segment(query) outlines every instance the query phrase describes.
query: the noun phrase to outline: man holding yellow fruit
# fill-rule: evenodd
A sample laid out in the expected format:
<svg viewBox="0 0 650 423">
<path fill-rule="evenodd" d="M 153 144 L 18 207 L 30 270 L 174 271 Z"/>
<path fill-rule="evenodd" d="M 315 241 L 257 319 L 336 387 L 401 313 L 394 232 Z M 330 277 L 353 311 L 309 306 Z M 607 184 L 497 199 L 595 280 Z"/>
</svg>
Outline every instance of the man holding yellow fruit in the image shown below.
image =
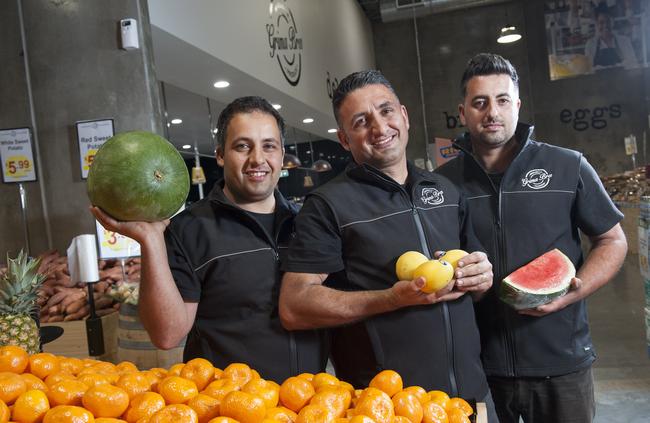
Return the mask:
<svg viewBox="0 0 650 423">
<path fill-rule="evenodd" d="M 492 266 L 473 235 L 464 200 L 453 184 L 445 178 L 417 168 L 406 161 L 405 151 L 408 140 L 408 114 L 389 83 L 379 71 L 355 72 L 342 80 L 333 96 L 334 114 L 339 125 L 338 136 L 343 147 L 352 153 L 354 162 L 339 176 L 310 194 L 296 220 L 296 236 L 292 241 L 286 263 L 280 297 L 280 317 L 285 328 L 292 330 L 332 327 L 332 359 L 337 375 L 357 387 L 366 386 L 379 370 L 392 369 L 402 375 L 405 386 L 417 385 L 429 390 L 442 390 L 450 395 L 487 402 L 489 415 L 493 407 L 480 359 L 479 338 L 473 311 L 472 296 L 479 297 L 492 285 Z M 396 261 L 406 250 L 422 253 L 430 269 L 423 268 L 423 277 L 396 278 Z M 437 251 L 456 249 L 460 247 L 473 252 L 459 259 L 453 280 L 449 271 L 453 265 L 429 263 Z M 446 270 L 443 289 L 431 293 L 423 292 L 421 288 L 432 291 L 437 287 L 429 287 L 429 272 L 438 278 L 435 266 Z"/>
</svg>

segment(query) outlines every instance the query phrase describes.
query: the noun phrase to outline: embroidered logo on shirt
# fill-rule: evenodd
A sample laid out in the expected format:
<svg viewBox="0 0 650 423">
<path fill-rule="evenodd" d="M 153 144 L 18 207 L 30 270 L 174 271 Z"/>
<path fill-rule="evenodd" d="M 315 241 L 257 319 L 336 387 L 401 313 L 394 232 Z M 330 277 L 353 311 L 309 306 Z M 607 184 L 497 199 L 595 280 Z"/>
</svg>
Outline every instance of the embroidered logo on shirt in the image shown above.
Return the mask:
<svg viewBox="0 0 650 423">
<path fill-rule="evenodd" d="M 443 191 L 440 191 L 435 188 L 423 188 L 421 196 L 421 199 L 424 204 L 431 205 L 438 205 L 444 203 L 444 198 Z"/>
<path fill-rule="evenodd" d="M 545 188 L 550 182 L 551 178 L 554 174 L 549 173 L 544 169 L 535 169 L 528 171 L 522 181 L 522 186 L 528 186 L 529 188 L 537 190 Z"/>
</svg>

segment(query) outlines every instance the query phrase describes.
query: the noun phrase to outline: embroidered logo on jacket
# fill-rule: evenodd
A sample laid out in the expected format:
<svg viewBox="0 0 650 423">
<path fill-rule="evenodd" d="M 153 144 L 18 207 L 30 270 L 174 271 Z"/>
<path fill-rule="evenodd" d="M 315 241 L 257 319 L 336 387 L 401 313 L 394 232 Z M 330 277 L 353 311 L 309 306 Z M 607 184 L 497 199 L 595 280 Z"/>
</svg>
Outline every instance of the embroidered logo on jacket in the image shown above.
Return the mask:
<svg viewBox="0 0 650 423">
<path fill-rule="evenodd" d="M 444 198 L 443 191 L 440 191 L 435 188 L 423 188 L 421 196 L 421 199 L 424 204 L 431 205 L 438 205 L 444 203 Z"/>
<path fill-rule="evenodd" d="M 522 180 L 522 186 L 528 186 L 529 188 L 537 190 L 545 188 L 550 182 L 551 178 L 554 174 L 549 173 L 544 169 L 533 169 L 528 172 Z"/>
</svg>

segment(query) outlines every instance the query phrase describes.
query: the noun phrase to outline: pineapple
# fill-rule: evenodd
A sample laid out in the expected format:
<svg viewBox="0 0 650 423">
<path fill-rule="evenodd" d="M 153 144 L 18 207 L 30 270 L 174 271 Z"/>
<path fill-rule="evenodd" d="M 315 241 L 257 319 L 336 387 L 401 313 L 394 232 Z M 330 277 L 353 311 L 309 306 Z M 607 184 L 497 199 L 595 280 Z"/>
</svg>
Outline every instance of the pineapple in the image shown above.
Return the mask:
<svg viewBox="0 0 650 423">
<path fill-rule="evenodd" d="M 31 355 L 40 351 L 40 340 L 39 329 L 32 315 L 36 311 L 37 290 L 45 279 L 44 275 L 37 273 L 40 260 L 30 258 L 21 251 L 16 259 L 8 259 L 6 274 L 0 275 L 0 346 L 9 345 L 19 345 Z"/>
</svg>

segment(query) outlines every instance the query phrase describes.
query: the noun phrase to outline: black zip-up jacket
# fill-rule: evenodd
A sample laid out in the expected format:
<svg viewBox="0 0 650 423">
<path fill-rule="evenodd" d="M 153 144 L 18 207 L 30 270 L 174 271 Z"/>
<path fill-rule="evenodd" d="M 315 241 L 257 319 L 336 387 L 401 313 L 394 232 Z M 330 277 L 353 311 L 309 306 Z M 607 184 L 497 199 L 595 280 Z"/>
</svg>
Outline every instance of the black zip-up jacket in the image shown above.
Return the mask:
<svg viewBox="0 0 650 423">
<path fill-rule="evenodd" d="M 613 227 L 622 217 L 609 198 L 595 172 L 579 152 L 530 140 L 533 127 L 520 122 L 515 136 L 520 145 L 518 153 L 503 175 L 499 187 L 494 186 L 488 174 L 471 153 L 471 145 L 468 133 L 456 140 L 453 145 L 462 151 L 461 155 L 435 170 L 458 185 L 467 197 L 475 232 L 486 250 L 493 265 L 494 284 L 484 298 L 475 304 L 477 320 L 481 334 L 483 363 L 487 375 L 521 377 L 541 377 L 567 374 L 587 367 L 596 359 L 589 333 L 585 301 L 579 301 L 557 312 L 541 317 L 522 316 L 497 298 L 502 279 L 515 270 L 556 247 L 569 257 L 578 269 L 583 261 L 579 230 L 590 236 L 600 235 Z"/>
<path fill-rule="evenodd" d="M 248 213 L 232 204 L 224 195 L 221 182 L 216 184 L 208 196 L 173 218 L 165 233 L 169 262 L 173 276 L 183 299 L 188 302 L 199 302 L 195 322 L 188 335 L 184 352 L 184 360 L 199 357 L 207 358 L 217 367 L 222 368 L 233 362 L 243 362 L 255 369 L 265 378 L 281 383 L 287 378 L 303 372 L 316 373 L 325 370 L 326 358 L 318 330 L 288 332 L 282 327 L 278 313 L 278 298 L 281 279 L 280 262 L 285 258 L 289 241 L 293 234 L 293 218 L 298 210 L 276 191 L 275 234 L 270 234 Z"/>
<path fill-rule="evenodd" d="M 338 289 L 354 291 L 387 289 L 396 282 L 395 265 L 397 258 L 406 251 L 417 250 L 430 257 L 436 251 L 477 245 L 466 218 L 464 204 L 459 192 L 447 179 L 408 165 L 409 177 L 405 188 L 371 166 L 352 164 L 341 174 L 309 195 L 296 221 L 296 237 L 291 246 L 286 269 L 293 272 L 331 274 L 325 284 Z M 438 389 L 467 398 L 483 399 L 488 391 L 485 375 L 481 367 L 478 332 L 475 322 L 471 296 L 465 295 L 456 300 L 432 305 L 412 306 L 368 318 L 361 322 L 335 328 L 332 332 L 332 356 L 337 375 L 357 387 L 367 386 L 371 378 L 382 369 L 392 369 L 400 373 L 406 386 L 419 385 L 428 390 Z"/>
</svg>

